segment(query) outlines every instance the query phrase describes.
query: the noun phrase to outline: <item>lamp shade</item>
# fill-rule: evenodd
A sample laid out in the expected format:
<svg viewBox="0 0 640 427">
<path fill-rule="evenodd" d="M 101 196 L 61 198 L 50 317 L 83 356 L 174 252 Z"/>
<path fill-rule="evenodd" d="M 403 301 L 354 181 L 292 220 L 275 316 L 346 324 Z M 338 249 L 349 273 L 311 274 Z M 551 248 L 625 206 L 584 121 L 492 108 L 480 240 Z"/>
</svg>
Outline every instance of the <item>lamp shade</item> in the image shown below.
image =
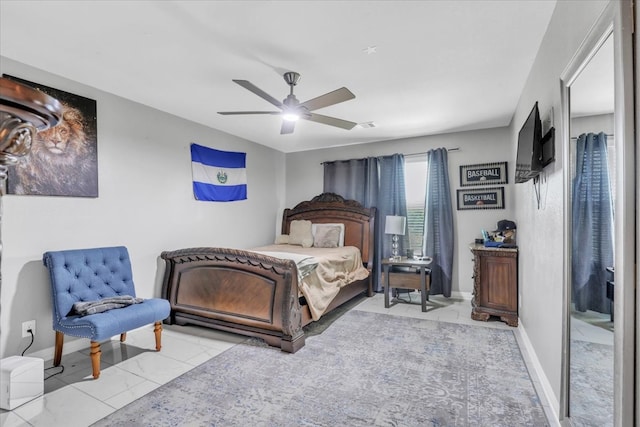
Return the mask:
<svg viewBox="0 0 640 427">
<path fill-rule="evenodd" d="M 403 216 L 386 216 L 385 227 L 385 234 L 404 235 L 405 233 L 406 218 Z"/>
</svg>

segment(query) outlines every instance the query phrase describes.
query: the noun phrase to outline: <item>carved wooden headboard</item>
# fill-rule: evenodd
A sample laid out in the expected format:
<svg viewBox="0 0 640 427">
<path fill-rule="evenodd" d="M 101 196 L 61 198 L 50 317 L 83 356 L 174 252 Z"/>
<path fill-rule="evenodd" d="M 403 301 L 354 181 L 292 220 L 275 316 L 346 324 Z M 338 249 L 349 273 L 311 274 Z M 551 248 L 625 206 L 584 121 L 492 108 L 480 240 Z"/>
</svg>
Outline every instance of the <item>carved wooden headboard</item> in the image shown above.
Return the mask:
<svg viewBox="0 0 640 427">
<path fill-rule="evenodd" d="M 302 202 L 293 208 L 284 210 L 282 224 L 282 234 L 289 234 L 290 221 L 297 220 L 308 220 L 314 223 L 343 223 L 345 227 L 344 246 L 354 246 L 360 249 L 363 262 L 370 268 L 373 264 L 376 207 L 366 208 L 354 200 L 347 200 L 334 193 L 322 193 L 311 200 Z"/>
</svg>

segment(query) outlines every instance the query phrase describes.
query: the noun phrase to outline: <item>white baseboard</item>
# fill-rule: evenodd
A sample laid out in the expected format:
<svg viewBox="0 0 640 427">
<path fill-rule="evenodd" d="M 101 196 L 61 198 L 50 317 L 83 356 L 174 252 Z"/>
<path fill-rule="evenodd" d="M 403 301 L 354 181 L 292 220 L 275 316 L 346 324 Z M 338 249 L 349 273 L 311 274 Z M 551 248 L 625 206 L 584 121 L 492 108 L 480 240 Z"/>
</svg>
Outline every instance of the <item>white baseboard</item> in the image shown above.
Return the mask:
<svg viewBox="0 0 640 427">
<path fill-rule="evenodd" d="M 520 320 L 518 327 L 518 332 L 520 335 L 522 345 L 523 344 L 529 360 L 529 367 L 533 368 L 534 372 L 537 377 L 537 383 L 542 390 L 538 390 L 539 393 L 542 392 L 548 406 L 552 413 L 551 422 L 554 422 L 553 427 L 557 426 L 560 427 L 559 416 L 559 398 L 556 396 L 535 352 L 532 344 L 521 321 Z"/>
<path fill-rule="evenodd" d="M 451 294 L 451 298 L 459 299 L 468 300 L 470 301 L 472 298 L 472 293 L 470 292 L 464 292 L 456 291 L 452 291 Z"/>
</svg>

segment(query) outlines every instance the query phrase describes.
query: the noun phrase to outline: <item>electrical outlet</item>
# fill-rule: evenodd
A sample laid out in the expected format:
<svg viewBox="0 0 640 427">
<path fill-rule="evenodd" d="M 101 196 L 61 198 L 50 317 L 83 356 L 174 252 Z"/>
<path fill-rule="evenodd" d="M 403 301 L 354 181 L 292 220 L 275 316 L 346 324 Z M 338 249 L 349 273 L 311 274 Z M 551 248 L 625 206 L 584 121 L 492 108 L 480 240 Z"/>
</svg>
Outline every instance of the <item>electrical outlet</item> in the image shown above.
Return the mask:
<svg viewBox="0 0 640 427">
<path fill-rule="evenodd" d="M 22 338 L 29 337 L 32 335 L 27 331 L 31 330 L 31 331 L 35 337 L 36 331 L 36 321 L 34 320 L 29 320 L 31 321 L 26 321 L 22 323 Z"/>
</svg>

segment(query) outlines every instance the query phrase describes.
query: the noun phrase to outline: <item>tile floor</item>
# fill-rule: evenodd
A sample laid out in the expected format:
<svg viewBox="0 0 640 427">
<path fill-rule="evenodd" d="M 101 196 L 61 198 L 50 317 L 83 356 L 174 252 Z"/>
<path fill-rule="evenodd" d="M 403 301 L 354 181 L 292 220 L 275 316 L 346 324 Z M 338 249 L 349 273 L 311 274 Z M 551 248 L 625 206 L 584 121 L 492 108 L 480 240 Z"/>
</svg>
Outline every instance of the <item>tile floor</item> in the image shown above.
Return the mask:
<svg viewBox="0 0 640 427">
<path fill-rule="evenodd" d="M 582 313 L 573 311 L 571 317 L 571 339 L 609 345 L 613 346 L 614 342 L 613 323 L 610 319 L 610 315 L 591 311 L 587 311 Z"/>
<path fill-rule="evenodd" d="M 92 380 L 90 358 L 87 350 L 64 355 L 62 361 L 64 372 L 54 375 L 60 368 L 45 370 L 45 395 L 10 411 L 0 410 L 0 425 L 4 427 L 25 426 L 87 426 L 242 341 L 244 337 L 194 326 L 164 326 L 161 352 L 154 352 L 154 337 L 151 326 L 128 333 L 125 345 L 121 345 L 118 339 L 102 344 L 102 360 L 101 375 L 98 381 Z M 421 312 L 419 293 L 415 292 L 412 296 L 413 304 L 397 303 L 388 309 L 384 309 L 384 296 L 380 294 L 365 299 L 353 309 L 388 314 L 514 330 L 519 343 L 521 339 L 518 331 L 497 320 L 482 323 L 471 320 L 470 315 L 471 307 L 469 299 L 431 296 L 427 312 Z M 529 370 L 547 415 L 551 414 L 548 403 L 542 392 L 534 371 Z M 532 364 L 524 350 L 523 355 L 528 366 Z M 53 366 L 50 360 L 45 362 L 45 368 Z"/>
</svg>

